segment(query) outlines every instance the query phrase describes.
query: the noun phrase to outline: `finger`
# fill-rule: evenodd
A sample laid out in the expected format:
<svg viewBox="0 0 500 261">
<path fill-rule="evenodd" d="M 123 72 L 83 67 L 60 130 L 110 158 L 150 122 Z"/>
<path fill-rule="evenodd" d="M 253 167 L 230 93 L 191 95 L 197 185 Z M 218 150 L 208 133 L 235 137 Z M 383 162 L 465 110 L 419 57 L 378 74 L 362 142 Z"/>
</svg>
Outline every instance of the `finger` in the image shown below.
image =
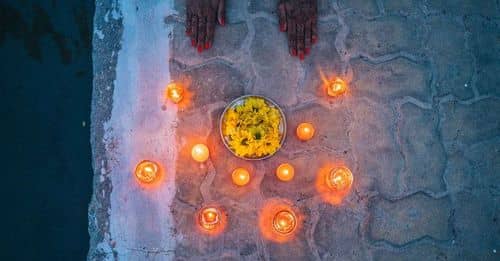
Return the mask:
<svg viewBox="0 0 500 261">
<path fill-rule="evenodd" d="M 296 34 L 296 26 L 294 21 L 288 21 L 288 31 L 289 49 L 290 53 L 292 56 L 296 56 L 297 55 Z"/>
<path fill-rule="evenodd" d="M 198 19 L 197 15 L 193 14 L 192 13 L 191 20 L 191 43 L 193 47 L 197 45 L 197 41 L 198 27 Z"/>
<path fill-rule="evenodd" d="M 297 32 L 297 36 L 296 34 L 297 40 L 297 50 L 300 60 L 303 60 L 305 55 L 305 45 L 304 41 L 305 35 L 305 26 L 302 22 L 301 24 L 297 24 L 296 28 Z"/>
<path fill-rule="evenodd" d="M 197 42 L 197 46 L 198 52 L 202 52 L 204 47 L 206 34 L 207 27 L 206 16 L 200 16 L 198 20 L 198 29 Z"/>
<path fill-rule="evenodd" d="M 281 32 L 285 32 L 287 30 L 286 15 L 286 10 L 285 3 L 282 1 L 281 1 L 278 6 L 279 22 L 280 30 Z"/>
<path fill-rule="evenodd" d="M 310 20 L 309 19 L 306 23 L 305 28 L 305 34 L 304 47 L 304 51 L 305 55 L 308 55 L 310 51 L 311 47 L 312 34 L 311 29 L 311 24 L 312 24 Z"/>
<path fill-rule="evenodd" d="M 204 48 L 208 50 L 211 46 L 213 42 L 215 28 L 216 18 L 216 13 L 214 12 L 209 12 L 207 20 L 207 32 L 205 44 Z"/>
<path fill-rule="evenodd" d="M 217 10 L 217 18 L 220 25 L 224 26 L 225 24 L 225 1 L 223 0 L 219 0 L 219 2 Z"/>
<path fill-rule="evenodd" d="M 311 43 L 314 44 L 318 41 L 317 24 L 317 19 L 318 18 L 314 17 L 311 22 Z"/>
</svg>

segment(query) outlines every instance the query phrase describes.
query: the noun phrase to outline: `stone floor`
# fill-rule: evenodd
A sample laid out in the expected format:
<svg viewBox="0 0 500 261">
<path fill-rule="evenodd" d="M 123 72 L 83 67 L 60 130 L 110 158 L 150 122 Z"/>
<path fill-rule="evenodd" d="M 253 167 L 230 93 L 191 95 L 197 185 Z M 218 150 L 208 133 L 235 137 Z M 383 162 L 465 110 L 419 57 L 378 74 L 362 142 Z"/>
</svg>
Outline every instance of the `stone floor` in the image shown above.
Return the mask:
<svg viewBox="0 0 500 261">
<path fill-rule="evenodd" d="M 319 0 L 319 41 L 312 49 L 311 55 L 302 62 L 288 54 L 286 35 L 278 31 L 274 0 L 227 1 L 227 26 L 217 28 L 213 49 L 198 54 L 184 34 L 184 1 L 175 1 L 175 8 L 180 15 L 165 16 L 165 24 L 173 25 L 170 71 L 172 80 L 190 80 L 189 90 L 193 95 L 189 105 L 178 110 L 176 123 L 177 157 L 175 179 L 176 192 L 171 206 L 177 239 L 174 255 L 177 260 L 433 260 L 498 260 L 500 248 L 500 80 L 500 4 L 496 1 L 368 1 L 335 1 Z M 257 94 L 270 97 L 283 107 L 287 118 L 289 134 L 283 147 L 276 155 L 264 161 L 248 162 L 235 158 L 223 147 L 218 130 L 218 117 L 228 102 L 244 94 Z M 294 241 L 280 244 L 263 239 L 256 224 L 260 208 L 268 201 L 276 198 L 288 199 L 304 215 L 304 222 Z M 353 189 L 340 205 L 329 204 L 319 197 L 314 184 L 318 169 L 332 161 L 345 163 L 354 173 Z M 200 235 L 193 223 L 193 213 L 204 205 L 216 202 L 223 206 L 230 219 L 226 232 L 215 238 Z M 331 99 L 325 95 L 321 80 L 322 73 L 328 77 L 339 76 L 348 80 L 350 89 L 346 96 Z M 230 172 L 237 166 L 246 166 L 252 170 L 253 178 L 248 186 L 239 189 L 230 182 Z M 191 144 L 202 141 L 208 144 L 212 156 L 206 164 L 194 164 L 189 156 Z M 298 123 L 304 121 L 313 122 L 318 134 L 307 143 L 297 141 L 293 134 Z M 296 169 L 296 178 L 290 183 L 279 182 L 273 174 L 277 165 L 285 161 L 293 163 Z"/>
</svg>

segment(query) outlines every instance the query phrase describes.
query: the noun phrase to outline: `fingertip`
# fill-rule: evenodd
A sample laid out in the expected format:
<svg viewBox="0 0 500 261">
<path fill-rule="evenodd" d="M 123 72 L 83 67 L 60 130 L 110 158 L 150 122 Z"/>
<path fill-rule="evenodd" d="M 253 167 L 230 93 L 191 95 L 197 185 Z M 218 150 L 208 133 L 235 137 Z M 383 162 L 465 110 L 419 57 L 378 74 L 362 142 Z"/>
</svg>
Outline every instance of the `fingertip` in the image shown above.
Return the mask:
<svg viewBox="0 0 500 261">
<path fill-rule="evenodd" d="M 317 43 L 318 39 L 318 37 L 316 36 L 312 36 L 312 40 L 310 41 L 314 44 Z"/>
<path fill-rule="evenodd" d="M 306 56 L 307 55 L 310 53 L 310 48 L 305 48 L 305 52 L 304 50 Z"/>
<path fill-rule="evenodd" d="M 291 51 L 291 55 L 293 56 L 297 56 L 297 50 L 294 48 L 292 48 Z"/>
<path fill-rule="evenodd" d="M 225 26 L 225 18 L 223 17 L 222 16 L 219 20 L 219 24 L 222 26 Z"/>
<path fill-rule="evenodd" d="M 196 46 L 196 42 L 195 39 L 191 39 L 191 44 L 194 48 Z"/>
<path fill-rule="evenodd" d="M 281 32 L 285 32 L 286 30 L 286 25 L 287 24 L 284 23 L 280 24 L 280 30 Z"/>
<path fill-rule="evenodd" d="M 205 49 L 209 49 L 210 47 L 210 42 L 206 42 L 204 47 Z"/>
<path fill-rule="evenodd" d="M 304 53 L 303 52 L 299 52 L 299 58 L 301 61 L 304 60 Z"/>
<path fill-rule="evenodd" d="M 200 43 L 197 48 L 198 53 L 201 53 L 203 51 L 203 47 L 201 43 Z"/>
</svg>

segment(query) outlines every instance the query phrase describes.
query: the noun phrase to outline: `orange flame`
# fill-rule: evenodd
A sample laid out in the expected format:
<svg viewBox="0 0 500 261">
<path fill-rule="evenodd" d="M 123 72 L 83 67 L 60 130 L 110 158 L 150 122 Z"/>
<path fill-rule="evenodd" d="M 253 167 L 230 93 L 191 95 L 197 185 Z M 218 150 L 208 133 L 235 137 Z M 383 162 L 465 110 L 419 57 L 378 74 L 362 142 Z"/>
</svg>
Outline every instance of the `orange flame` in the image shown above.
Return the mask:
<svg viewBox="0 0 500 261">
<path fill-rule="evenodd" d="M 135 168 L 133 173 L 141 187 L 146 188 L 152 188 L 158 186 L 162 180 L 164 175 L 164 171 L 161 165 L 154 161 L 150 160 L 143 160 L 137 164 Z"/>
<path fill-rule="evenodd" d="M 265 239 L 279 243 L 283 243 L 294 239 L 296 232 L 300 229 L 302 222 L 302 215 L 295 209 L 293 209 L 290 203 L 284 200 L 278 199 L 271 199 L 266 202 L 260 212 L 259 217 L 259 227 L 262 234 Z"/>
<path fill-rule="evenodd" d="M 217 206 L 206 206 L 196 213 L 196 222 L 200 231 L 205 234 L 212 236 L 216 236 L 221 234 L 224 230 L 227 224 L 227 216 L 221 208 Z"/>
<path fill-rule="evenodd" d="M 352 186 L 353 178 L 352 174 L 348 168 L 339 164 L 327 164 L 319 169 L 316 180 L 316 188 L 322 199 L 326 202 L 333 205 L 337 205 L 341 204 L 344 198 L 350 193 Z"/>
<path fill-rule="evenodd" d="M 165 99 L 177 105 L 178 109 L 184 109 L 188 107 L 193 96 L 193 93 L 188 90 L 185 86 L 190 86 L 191 81 L 188 79 L 182 79 L 169 83 L 165 89 L 164 95 Z"/>
</svg>

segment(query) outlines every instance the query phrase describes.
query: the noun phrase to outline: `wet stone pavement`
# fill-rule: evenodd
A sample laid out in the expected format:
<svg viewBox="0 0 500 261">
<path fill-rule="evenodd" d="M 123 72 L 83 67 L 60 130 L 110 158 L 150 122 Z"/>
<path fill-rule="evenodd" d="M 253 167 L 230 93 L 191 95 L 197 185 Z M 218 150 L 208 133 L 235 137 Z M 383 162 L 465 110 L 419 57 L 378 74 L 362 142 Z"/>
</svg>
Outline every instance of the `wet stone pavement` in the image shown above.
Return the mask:
<svg viewBox="0 0 500 261">
<path fill-rule="evenodd" d="M 464 8 L 449 8 L 446 3 L 411 1 L 379 1 L 371 5 L 363 1 L 320 1 L 319 43 L 313 47 L 312 55 L 302 62 L 288 54 L 286 36 L 278 31 L 274 1 L 228 2 L 228 26 L 217 29 L 214 48 L 198 55 L 185 36 L 183 23 L 175 23 L 171 72 L 174 79 L 186 75 L 192 78 L 196 96 L 192 106 L 179 113 L 178 142 L 185 151 L 180 153 L 176 182 L 178 189 L 172 209 L 179 233 L 184 235 L 176 251 L 178 257 L 220 257 L 276 260 L 283 258 L 356 260 L 373 258 L 378 260 L 399 259 L 494 259 L 500 240 L 499 210 L 500 144 L 500 108 L 498 76 L 492 71 L 500 65 L 498 5 L 494 1 L 474 4 L 464 3 Z M 235 158 L 224 148 L 218 135 L 218 118 L 226 102 L 245 94 L 260 94 L 271 98 L 284 107 L 289 127 L 286 143 L 276 156 L 262 162 L 248 163 Z M 286 244 L 266 243 L 255 228 L 256 210 L 267 200 L 275 197 L 286 198 L 308 215 L 296 241 Z M 332 206 L 318 198 L 314 185 L 317 169 L 332 159 L 341 161 L 351 167 L 355 176 L 354 189 L 341 205 Z M 192 210 L 213 201 L 225 206 L 233 221 L 221 238 L 200 242 L 198 233 L 191 223 Z M 214 156 L 208 164 L 195 169 L 183 155 L 188 153 L 193 132 L 198 140 L 207 142 Z M 350 88 L 348 95 L 338 98 L 326 98 L 322 87 L 321 72 L 328 76 L 340 76 L 348 79 Z M 231 183 L 229 175 L 236 166 L 248 166 L 255 175 L 249 186 L 239 189 Z M 317 136 L 308 143 L 299 142 L 293 135 L 295 126 L 302 121 L 310 121 L 316 126 Z M 273 173 L 278 164 L 286 161 L 295 164 L 297 175 L 292 183 L 278 182 Z M 175 7 L 184 14 L 184 3 L 180 0 Z M 206 121 L 210 126 L 195 124 Z"/>
<path fill-rule="evenodd" d="M 180 236 L 175 251 L 176 259 L 277 260 L 498 260 L 500 248 L 500 87 L 500 6 L 498 1 L 335 1 L 319 0 L 319 42 L 313 46 L 311 54 L 302 62 L 288 54 L 286 34 L 279 32 L 274 1 L 227 1 L 227 26 L 217 28 L 213 48 L 198 55 L 183 31 L 184 1 L 174 1 L 179 15 L 165 16 L 165 23 L 174 25 L 170 69 L 172 79 L 189 79 L 193 97 L 189 106 L 178 110 L 176 135 L 178 153 L 175 183 L 176 193 L 171 208 L 175 224 L 175 232 Z M 268 96 L 282 106 L 287 117 L 288 135 L 283 148 L 270 159 L 254 162 L 237 159 L 225 148 L 219 136 L 218 123 L 220 114 L 228 102 L 246 93 Z M 288 199 L 304 216 L 304 222 L 293 241 L 280 244 L 263 239 L 256 224 L 260 208 L 268 201 L 276 198 Z M 330 205 L 317 195 L 315 183 L 318 168 L 333 161 L 346 163 L 355 175 L 352 192 L 338 205 Z M 193 213 L 203 206 L 215 202 L 223 206 L 231 221 L 223 234 L 215 238 L 201 236 L 192 221 Z M 339 76 L 347 80 L 350 89 L 346 95 L 334 99 L 326 96 L 321 79 L 322 73 L 328 77 Z M 198 142 L 207 143 L 212 155 L 206 164 L 193 165 L 190 155 L 191 146 Z M 232 184 L 229 173 L 238 166 L 248 167 L 253 175 L 249 185 L 239 188 Z M 279 182 L 274 175 L 275 168 L 284 161 L 295 165 L 296 177 L 291 183 Z M 314 123 L 317 135 L 307 143 L 298 141 L 294 135 L 296 126 L 303 121 Z"/>
</svg>

